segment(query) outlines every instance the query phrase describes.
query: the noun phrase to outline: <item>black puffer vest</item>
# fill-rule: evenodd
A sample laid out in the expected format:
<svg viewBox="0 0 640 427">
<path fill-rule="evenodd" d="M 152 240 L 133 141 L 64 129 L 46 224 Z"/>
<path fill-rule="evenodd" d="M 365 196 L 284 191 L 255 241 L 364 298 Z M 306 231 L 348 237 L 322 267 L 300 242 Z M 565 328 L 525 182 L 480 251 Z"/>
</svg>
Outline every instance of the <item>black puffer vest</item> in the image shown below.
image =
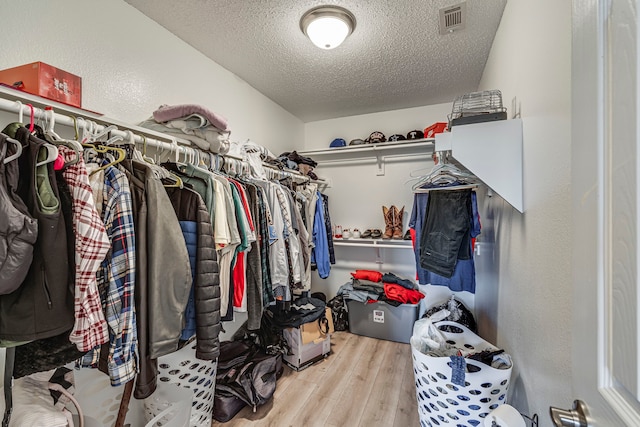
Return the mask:
<svg viewBox="0 0 640 427">
<path fill-rule="evenodd" d="M 36 165 L 39 151 L 45 142 L 30 135 L 26 128 L 19 128 L 15 138 L 23 144 L 23 152 L 19 160 L 20 172 L 20 181 L 17 193 L 24 201 L 32 217 L 38 221 L 38 235 L 33 254 L 33 258 L 26 278 L 17 290 L 7 295 L 0 295 L 0 339 L 16 341 L 26 341 L 51 337 L 72 329 L 74 322 L 74 300 L 72 280 L 69 276 L 69 262 L 67 248 L 67 237 L 65 220 L 59 204 L 53 213 L 46 213 L 42 210 L 38 200 L 40 195 L 46 193 L 53 194 L 58 201 L 60 200 L 52 162 L 40 168 L 46 168 L 46 179 L 36 179 Z M 41 190 L 38 192 L 38 182 Z"/>
</svg>

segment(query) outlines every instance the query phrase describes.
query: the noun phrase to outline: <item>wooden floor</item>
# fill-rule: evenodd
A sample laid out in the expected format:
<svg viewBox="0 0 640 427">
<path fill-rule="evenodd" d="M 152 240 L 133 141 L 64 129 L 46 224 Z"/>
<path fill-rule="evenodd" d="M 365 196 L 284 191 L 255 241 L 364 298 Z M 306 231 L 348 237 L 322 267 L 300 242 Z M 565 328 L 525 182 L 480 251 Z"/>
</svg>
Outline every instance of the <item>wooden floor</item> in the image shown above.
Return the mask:
<svg viewBox="0 0 640 427">
<path fill-rule="evenodd" d="M 212 426 L 250 426 L 305 427 L 320 426 L 407 427 L 419 425 L 410 345 L 364 337 L 345 332 L 335 332 L 331 338 L 331 352 L 328 358 L 300 372 L 296 372 L 287 367 L 278 382 L 272 402 L 259 407 L 254 414 L 251 408 L 246 407 L 227 423 L 212 422 Z"/>
</svg>

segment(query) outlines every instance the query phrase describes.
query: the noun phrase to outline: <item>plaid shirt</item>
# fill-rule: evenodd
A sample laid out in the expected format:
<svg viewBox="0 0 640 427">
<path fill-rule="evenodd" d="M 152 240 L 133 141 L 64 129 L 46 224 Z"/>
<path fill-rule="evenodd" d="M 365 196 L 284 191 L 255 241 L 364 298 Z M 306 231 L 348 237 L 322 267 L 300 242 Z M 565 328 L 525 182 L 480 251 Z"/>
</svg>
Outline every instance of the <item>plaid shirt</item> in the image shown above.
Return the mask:
<svg viewBox="0 0 640 427">
<path fill-rule="evenodd" d="M 108 327 L 104 315 L 96 278 L 96 274 L 110 247 L 110 242 L 105 230 L 104 224 L 96 209 L 84 161 L 81 155 L 78 162 L 65 168 L 62 174 L 71 192 L 73 200 L 73 213 L 72 220 L 75 237 L 75 300 L 74 304 L 75 322 L 69 340 L 76 345 L 79 351 L 85 352 L 108 341 Z M 66 162 L 73 160 L 77 154 L 71 149 L 64 146 L 59 146 L 59 150 Z"/>
<path fill-rule="evenodd" d="M 103 193 L 104 197 L 103 214 L 106 231 L 111 240 L 111 251 L 104 261 L 98 275 L 98 286 L 103 296 L 103 305 L 109 327 L 109 342 L 108 371 L 112 386 L 122 385 L 135 377 L 138 368 L 137 337 L 134 296 L 135 272 L 135 242 L 131 195 L 128 181 L 125 175 L 114 167 L 108 167 L 104 172 L 105 179 Z M 100 347 L 96 347 L 84 356 L 82 362 L 83 366 L 97 367 L 100 356 Z"/>
</svg>

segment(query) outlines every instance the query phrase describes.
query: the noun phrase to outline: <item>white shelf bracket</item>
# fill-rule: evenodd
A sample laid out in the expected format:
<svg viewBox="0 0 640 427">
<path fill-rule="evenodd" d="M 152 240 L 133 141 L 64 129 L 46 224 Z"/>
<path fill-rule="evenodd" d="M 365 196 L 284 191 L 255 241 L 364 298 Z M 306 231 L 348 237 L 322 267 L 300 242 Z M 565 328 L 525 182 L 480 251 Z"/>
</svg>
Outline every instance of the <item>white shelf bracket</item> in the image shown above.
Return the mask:
<svg viewBox="0 0 640 427">
<path fill-rule="evenodd" d="M 382 252 L 381 254 L 382 248 L 378 247 L 376 247 L 376 260 L 375 262 L 380 265 L 384 264 L 384 262 L 382 258 Z"/>
<path fill-rule="evenodd" d="M 385 174 L 385 167 L 384 158 L 380 153 L 376 153 L 376 160 L 377 168 L 376 175 L 379 176 L 384 176 Z"/>
</svg>

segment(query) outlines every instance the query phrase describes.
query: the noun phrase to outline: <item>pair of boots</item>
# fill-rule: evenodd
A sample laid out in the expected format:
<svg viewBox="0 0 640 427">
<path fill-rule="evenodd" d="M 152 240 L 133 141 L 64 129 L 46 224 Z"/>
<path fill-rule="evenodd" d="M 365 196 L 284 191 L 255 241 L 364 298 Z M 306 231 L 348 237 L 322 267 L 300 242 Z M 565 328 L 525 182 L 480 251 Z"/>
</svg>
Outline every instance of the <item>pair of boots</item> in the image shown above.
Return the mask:
<svg viewBox="0 0 640 427">
<path fill-rule="evenodd" d="M 404 206 L 399 210 L 393 205 L 388 208 L 382 205 L 384 220 L 385 218 L 385 231 L 382 237 L 384 239 L 403 239 L 402 229 L 403 231 L 402 220 L 404 212 Z"/>
</svg>

